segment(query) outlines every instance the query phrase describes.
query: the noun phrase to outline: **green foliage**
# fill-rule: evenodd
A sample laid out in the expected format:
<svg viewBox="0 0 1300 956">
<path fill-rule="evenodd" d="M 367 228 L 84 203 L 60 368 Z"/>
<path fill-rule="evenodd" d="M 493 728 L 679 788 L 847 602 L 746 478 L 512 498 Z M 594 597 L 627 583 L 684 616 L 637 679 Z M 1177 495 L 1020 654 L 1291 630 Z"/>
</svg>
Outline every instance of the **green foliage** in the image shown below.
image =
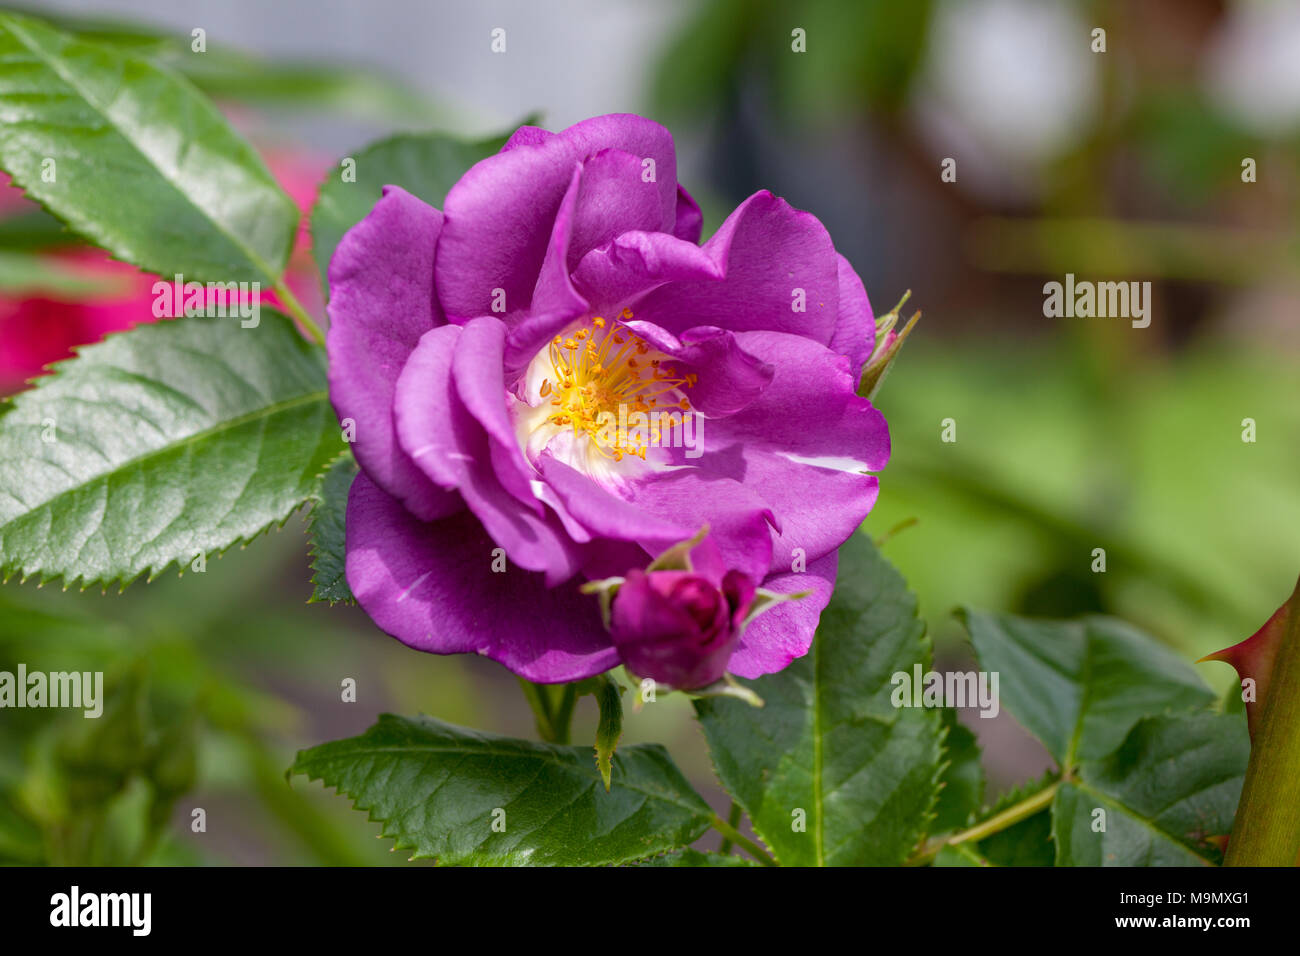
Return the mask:
<svg viewBox="0 0 1300 956">
<path fill-rule="evenodd" d="M 193 786 L 196 772 L 196 742 L 193 701 L 170 705 L 154 692 L 142 666 L 124 672 L 105 688 L 102 716 L 86 720 L 78 710 L 62 716 L 28 743 L 28 766 L 25 773 L 0 787 L 0 862 L 94 865 L 120 865 L 144 862 L 155 853 L 177 799 Z"/>
<path fill-rule="evenodd" d="M 309 524 L 313 592 L 310 601 L 319 602 L 356 604 L 346 580 L 345 569 L 345 531 L 347 502 L 349 490 L 358 470 L 355 460 L 349 453 L 342 456 L 329 468 L 315 495 Z"/>
<path fill-rule="evenodd" d="M 947 763 L 943 770 L 939 796 L 931 829 L 937 833 L 960 829 L 969 823 L 982 806 L 984 793 L 984 778 L 981 763 L 981 751 L 975 734 L 957 720 L 956 711 L 946 707 L 942 712 L 946 735 L 944 742 Z"/>
<path fill-rule="evenodd" d="M 1123 622 L 1099 617 L 1067 622 L 1039 621 L 1007 615 L 988 614 L 966 609 L 961 613 L 983 670 L 999 673 L 1001 701 L 1045 746 L 1064 771 L 1072 769 L 1078 761 L 1098 758 L 1114 751 L 1141 717 L 1166 711 L 1209 707 L 1215 697 L 1191 666 Z"/>
<path fill-rule="evenodd" d="M 922 58 L 933 4 L 930 0 L 913 0 L 905 5 L 887 0 L 807 0 L 793 19 L 781 0 L 710 0 L 699 5 L 671 42 L 655 77 L 655 104 L 677 116 L 698 116 L 726 111 L 752 70 L 764 77 L 763 89 L 784 118 L 826 121 L 866 109 L 893 111 L 903 105 Z M 806 54 L 794 53 L 794 28 L 803 29 Z"/>
<path fill-rule="evenodd" d="M 77 35 L 79 39 L 149 60 L 179 72 L 205 94 L 222 101 L 231 100 L 253 105 L 278 105 L 348 114 L 369 120 L 380 117 L 403 121 L 433 122 L 445 118 L 445 112 L 401 84 L 381 74 L 345 64 L 267 60 L 226 46 L 212 36 L 205 37 L 205 50 L 196 54 L 193 34 L 178 36 L 134 22 L 102 17 L 38 11 L 17 4 L 15 13 L 33 13 L 65 32 Z"/>
<path fill-rule="evenodd" d="M 1281 350 L 1245 352 L 1239 342 L 1207 338 L 1160 362 L 1119 348 L 1133 363 L 1098 380 L 1083 344 L 969 343 L 949 348 L 915 335 L 904 359 L 906 374 L 891 376 L 877 403 L 889 421 L 894 451 L 867 529 L 878 535 L 908 518 L 918 523 L 889 543 L 889 555 L 918 594 L 935 640 L 941 647 L 960 637 L 947 612 L 960 603 L 1058 619 L 1099 612 L 1129 620 L 1190 660 L 1223 646 L 1228 636 L 1247 634 L 1292 586 L 1300 558 L 1300 478 L 1293 467 L 1295 436 L 1300 435 L 1300 405 L 1293 398 L 1294 361 Z M 1259 442 L 1243 444 L 1241 421 L 1247 414 L 1259 423 Z M 956 417 L 957 442 L 939 442 L 940 421 Z M 1106 549 L 1107 571 L 1092 573 L 1093 548 Z M 1066 256 L 1061 272 L 1083 269 Z M 968 556 L 970 541 L 979 541 L 978 560 Z M 1250 489 L 1248 494 L 1224 495 L 1224 488 Z"/>
<path fill-rule="evenodd" d="M 287 319 L 266 309 L 257 329 L 243 329 L 235 320 L 190 318 L 140 327 L 87 348 L 9 403 L 0 421 L 0 575 L 64 579 L 69 584 L 128 582 L 145 572 L 155 575 L 173 563 L 191 564 L 199 554 L 210 556 L 282 522 L 316 492 L 321 472 L 345 447 L 326 391 L 324 350 L 304 342 Z"/>
<path fill-rule="evenodd" d="M 891 704 L 892 674 L 930 665 L 930 650 L 915 602 L 902 579 L 861 534 L 841 548 L 839 578 L 810 653 L 782 671 L 749 684 L 766 704 L 761 710 L 732 699 L 705 699 L 695 704 L 720 778 L 751 818 L 755 830 L 784 865 L 901 864 L 925 830 L 937 797 L 943 732 L 939 712 L 922 708 L 896 708 Z M 796 828 L 801 812 L 806 827 Z"/>
<path fill-rule="evenodd" d="M 383 824 L 383 834 L 395 839 L 397 848 L 414 850 L 412 858 L 432 857 L 451 865 L 594 865 L 629 862 L 689 844 L 707 828 L 711 812 L 660 746 L 640 745 L 622 748 L 613 767 L 613 786 L 607 794 L 587 748 L 534 743 L 457 727 L 428 717 L 412 718 L 381 715 L 379 722 L 360 737 L 331 742 L 299 753 L 292 769 L 352 797 L 355 806 Z"/>
<path fill-rule="evenodd" d="M 0 163 L 24 190 L 81 235 L 127 262 L 163 275 L 184 274 L 188 280 L 277 281 L 288 258 L 298 219 L 296 206 L 278 186 L 255 151 L 232 130 L 216 108 L 179 77 L 147 61 L 58 32 L 37 21 L 0 12 Z"/>
<path fill-rule="evenodd" d="M 1052 866 L 1055 862 L 1055 851 L 1051 831 L 1052 818 L 1049 808 L 1031 814 L 982 840 L 976 842 L 981 858 L 996 866 Z M 1032 799 L 1056 783 L 1056 774 L 1046 774 L 1042 777 L 1029 781 L 1003 795 L 983 816 L 991 817 Z"/>
<path fill-rule="evenodd" d="M 1063 781 L 1051 809 L 1058 865 L 1150 866 L 1155 865 L 1183 866 L 1218 862 L 1222 856 L 1209 837 L 1225 837 L 1231 832 L 1234 811 L 1240 797 L 1249 751 L 1244 722 L 1238 717 L 1201 711 L 1147 718 L 1137 724 L 1119 749 L 1103 759 L 1083 762 L 1076 777 Z"/>
<path fill-rule="evenodd" d="M 1243 715 L 1217 713 L 1215 696 L 1188 665 L 1141 633 L 1117 621 L 1097 617 L 1067 622 L 1041 621 L 965 610 L 961 612 L 983 669 L 999 673 L 1002 704 L 1045 745 L 1062 769 L 1004 797 L 966 831 L 929 848 L 935 865 L 1182 865 L 1217 863 L 1221 853 L 1213 839 L 1228 835 L 1242 788 L 1249 748 Z"/>
<path fill-rule="evenodd" d="M 740 856 L 698 851 L 690 848 L 654 857 L 637 865 L 655 867 L 685 867 L 689 868 L 708 867 L 748 867 L 760 865 L 754 861 Z"/>
<path fill-rule="evenodd" d="M 345 181 L 342 164 L 330 174 L 321 186 L 311 217 L 312 249 L 324 283 L 327 279 L 329 262 L 338 243 L 348 230 L 367 215 L 381 196 L 384 185 L 395 184 L 435 207 L 441 208 L 447 192 L 474 163 L 499 151 L 509 134 L 472 142 L 439 133 L 399 134 L 370 145 L 345 158 L 355 163 L 355 181 Z"/>
</svg>

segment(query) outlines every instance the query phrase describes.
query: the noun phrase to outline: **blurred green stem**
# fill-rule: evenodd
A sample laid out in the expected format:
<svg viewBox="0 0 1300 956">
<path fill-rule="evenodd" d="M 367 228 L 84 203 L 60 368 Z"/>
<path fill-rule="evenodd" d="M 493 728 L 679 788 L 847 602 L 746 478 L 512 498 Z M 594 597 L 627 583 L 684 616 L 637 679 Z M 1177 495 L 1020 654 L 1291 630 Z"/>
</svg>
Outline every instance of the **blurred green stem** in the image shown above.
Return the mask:
<svg viewBox="0 0 1300 956">
<path fill-rule="evenodd" d="M 742 810 L 739 804 L 733 799 L 730 806 L 727 824 L 734 829 L 738 827 L 740 823 Z M 718 852 L 722 855 L 727 855 L 731 850 L 734 841 L 729 837 L 725 835 L 720 845 Z"/>
<path fill-rule="evenodd" d="M 283 306 L 304 329 L 315 342 L 321 345 L 325 344 L 324 334 L 318 324 L 314 321 L 301 303 L 289 288 L 285 280 L 281 278 L 274 283 L 273 290 Z"/>
<path fill-rule="evenodd" d="M 778 866 L 777 862 L 756 843 L 743 835 L 733 826 L 715 814 L 711 818 L 711 825 L 720 832 L 727 840 L 740 846 L 748 852 L 761 864 L 765 866 Z"/>
<path fill-rule="evenodd" d="M 528 702 L 534 713 L 538 735 L 545 743 L 568 744 L 570 740 L 570 729 L 577 693 L 575 684 L 555 685 L 538 684 L 519 678 L 520 685 Z"/>
</svg>

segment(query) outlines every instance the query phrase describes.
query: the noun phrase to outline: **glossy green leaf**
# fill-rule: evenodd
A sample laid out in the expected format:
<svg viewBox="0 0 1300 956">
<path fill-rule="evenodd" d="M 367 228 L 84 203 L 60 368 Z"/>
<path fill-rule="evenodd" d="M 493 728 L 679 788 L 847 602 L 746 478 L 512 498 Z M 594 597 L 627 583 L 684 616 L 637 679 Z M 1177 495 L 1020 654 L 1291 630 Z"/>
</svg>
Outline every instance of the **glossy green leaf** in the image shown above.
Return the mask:
<svg viewBox="0 0 1300 956">
<path fill-rule="evenodd" d="M 1040 739 L 1060 766 L 1070 768 L 1079 761 L 1101 758 L 1119 746 L 1138 719 L 1167 710 L 1197 709 L 1211 705 L 1215 696 L 1190 664 L 1122 621 L 1095 616 L 1073 621 L 1046 621 L 964 609 L 960 614 L 971 637 L 982 671 L 998 672 L 1001 704 L 1028 730 Z"/>
<path fill-rule="evenodd" d="M 930 646 L 917 615 L 916 601 L 897 572 L 879 554 L 865 535 L 857 534 L 841 548 L 836 592 L 824 614 L 810 653 L 782 671 L 748 684 L 766 703 L 761 709 L 733 699 L 711 698 L 695 702 L 722 783 L 749 814 L 755 830 L 784 865 L 895 865 L 906 859 L 927 826 L 937 797 L 943 733 L 939 711 L 922 708 L 895 708 L 891 703 L 892 675 L 930 665 Z"/>
<path fill-rule="evenodd" d="M 190 566 L 201 553 L 206 559 L 283 521 L 315 493 L 322 470 L 345 448 L 328 397 L 323 349 L 305 342 L 285 317 L 264 308 L 259 327 L 246 329 L 233 319 L 190 318 L 142 326 L 81 350 L 77 358 L 55 365 L 56 372 L 5 404 L 0 421 L 0 576 L 61 578 L 67 583 L 128 582 L 144 572 L 155 575 L 176 561 Z"/>
<path fill-rule="evenodd" d="M 1118 750 L 1103 759 L 1082 763 L 1077 779 L 1063 781 L 1052 808 L 1057 865 L 1081 866 L 1187 866 L 1219 863 L 1220 850 L 1209 838 L 1228 836 L 1241 792 L 1250 748 L 1244 720 L 1239 716 L 1202 712 L 1151 717 L 1138 723 Z"/>
<path fill-rule="evenodd" d="M 348 230 L 367 215 L 381 196 L 384 185 L 397 185 L 433 206 L 441 208 L 447 192 L 474 163 L 499 151 L 509 135 L 471 142 L 440 133 L 398 134 L 372 144 L 348 156 L 333 168 L 320 189 L 311 217 L 312 249 L 323 280 L 327 279 L 329 262 L 338 243 Z M 344 172 L 355 175 L 355 181 L 345 181 Z"/>
<path fill-rule="evenodd" d="M 658 744 L 623 747 L 613 767 L 613 786 L 606 794 L 588 747 L 541 744 L 459 727 L 428 717 L 408 718 L 385 714 L 362 736 L 331 742 L 300 752 L 291 770 L 334 788 L 383 825 L 382 835 L 395 839 L 397 849 L 412 849 L 412 858 L 433 858 L 450 865 L 596 865 L 630 862 L 690 844 L 708 827 L 711 811 Z"/>
<path fill-rule="evenodd" d="M 350 454 L 341 457 L 329 468 L 316 495 L 309 526 L 313 592 L 309 602 L 356 603 L 345 577 L 345 530 L 348 493 L 358 470 L 355 461 Z"/>
<path fill-rule="evenodd" d="M 87 239 L 147 271 L 202 281 L 273 281 L 280 276 L 289 255 L 299 215 L 294 203 L 278 186 L 255 151 L 231 129 L 222 115 L 184 79 L 143 59 L 61 33 L 36 20 L 0 12 L 0 164 L 26 192 Z"/>
</svg>

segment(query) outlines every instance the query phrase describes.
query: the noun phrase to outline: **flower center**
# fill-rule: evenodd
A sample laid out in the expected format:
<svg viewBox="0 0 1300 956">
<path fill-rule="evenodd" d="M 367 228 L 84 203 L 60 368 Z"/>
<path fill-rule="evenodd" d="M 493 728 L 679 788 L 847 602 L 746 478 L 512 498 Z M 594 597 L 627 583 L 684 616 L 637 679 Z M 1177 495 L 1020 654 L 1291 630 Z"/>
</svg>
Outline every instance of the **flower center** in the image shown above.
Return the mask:
<svg viewBox="0 0 1300 956">
<path fill-rule="evenodd" d="M 679 374 L 668 359 L 618 321 L 598 316 L 564 334 L 555 336 L 548 347 L 539 397 L 549 403 L 546 421 L 560 428 L 571 428 L 574 438 L 587 437 L 601 455 L 619 462 L 627 454 L 645 460 L 647 442 L 659 441 L 656 412 L 669 410 L 690 411 L 689 401 L 679 390 L 694 385 L 695 374 Z M 631 319 L 631 309 L 623 309 L 621 318 Z"/>
</svg>

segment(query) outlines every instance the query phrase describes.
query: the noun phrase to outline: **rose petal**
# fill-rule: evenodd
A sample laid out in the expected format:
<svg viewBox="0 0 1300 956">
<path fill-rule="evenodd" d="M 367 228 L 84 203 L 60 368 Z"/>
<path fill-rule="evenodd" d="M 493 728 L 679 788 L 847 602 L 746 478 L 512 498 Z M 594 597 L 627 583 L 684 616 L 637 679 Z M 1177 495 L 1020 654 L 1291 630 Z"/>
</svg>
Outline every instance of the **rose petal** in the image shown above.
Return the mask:
<svg viewBox="0 0 1300 956">
<path fill-rule="evenodd" d="M 529 570 L 545 572 L 550 584 L 566 580 L 578 570 L 584 557 L 558 517 L 534 501 L 528 506 L 502 485 L 497 468 L 503 459 L 493 459 L 493 444 L 483 424 L 467 408 L 458 391 L 452 373 L 467 327 L 448 326 L 433 330 L 421 339 L 398 380 L 395 408 L 398 436 L 404 450 L 432 481 L 456 491 L 512 561 Z"/>
<path fill-rule="evenodd" d="M 437 293 L 450 321 L 459 322 L 490 313 L 495 288 L 504 290 L 507 311 L 514 312 L 527 308 L 547 250 L 556 214 L 569 186 L 574 164 L 610 147 L 653 162 L 661 212 L 659 229 L 669 229 L 675 224 L 677 203 L 675 152 L 671 134 L 661 125 L 629 113 L 592 118 L 545 139 L 529 132 L 512 141 L 511 148 L 475 164 L 449 192 L 444 203 L 445 220 L 435 270 Z"/>
<path fill-rule="evenodd" d="M 723 278 L 726 270 L 706 250 L 688 241 L 664 233 L 637 231 L 629 231 L 621 234 L 611 242 L 588 252 L 579 263 L 573 274 L 573 282 L 577 291 L 592 304 L 593 310 L 614 313 L 629 305 L 635 307 L 640 298 L 666 283 L 685 281 L 715 281 Z"/>
<path fill-rule="evenodd" d="M 331 322 L 327 337 L 331 400 L 340 419 L 355 421 L 354 455 L 362 468 L 389 493 L 397 497 L 418 516 L 429 521 L 460 508 L 459 498 L 431 484 L 402 451 L 396 437 L 392 407 L 397 379 L 407 359 L 422 335 L 444 321 L 433 291 L 433 258 L 443 216 L 435 209 L 398 187 L 388 186 L 373 210 L 341 239 L 329 267 L 331 295 L 328 310 Z"/>
<path fill-rule="evenodd" d="M 752 679 L 782 670 L 794 660 L 806 654 L 811 646 L 821 613 L 829 602 L 836 575 L 838 552 L 833 552 L 808 564 L 806 572 L 774 575 L 763 581 L 762 588 L 786 595 L 811 589 L 812 594 L 796 600 L 782 602 L 761 613 L 749 623 L 741 637 L 739 645 L 729 661 L 728 671 L 742 677 Z"/>
<path fill-rule="evenodd" d="M 355 479 L 348 500 L 346 577 L 360 605 L 383 630 L 415 649 L 442 654 L 477 652 L 502 664 L 525 679 L 544 683 L 573 681 L 597 674 L 617 665 L 618 658 L 601 623 L 596 600 L 579 593 L 575 584 L 548 589 L 540 575 L 511 566 L 503 573 L 492 572 L 494 543 L 468 511 L 430 524 L 420 522 L 362 473 Z"/>
<path fill-rule="evenodd" d="M 649 320 L 676 334 L 696 325 L 711 325 L 736 331 L 767 330 L 795 333 L 825 344 L 830 342 L 837 322 L 839 289 L 838 260 L 831 239 L 820 222 L 810 213 L 799 211 L 767 191 L 760 191 L 741 204 L 702 248 L 726 274 L 720 281 L 681 281 L 657 287 L 634 306 L 637 318 Z M 801 289 L 804 311 L 795 311 Z"/>
<path fill-rule="evenodd" d="M 875 321 L 867 294 L 861 280 L 846 259 L 842 256 L 838 256 L 839 309 L 835 329 L 829 344 L 831 351 L 848 358 L 855 389 L 860 382 L 862 369 L 873 352 L 875 341 Z"/>
<path fill-rule="evenodd" d="M 678 238 L 694 244 L 698 243 L 701 235 L 703 218 L 699 206 L 690 194 L 679 184 L 678 187 L 676 217 L 672 234 Z"/>
</svg>

